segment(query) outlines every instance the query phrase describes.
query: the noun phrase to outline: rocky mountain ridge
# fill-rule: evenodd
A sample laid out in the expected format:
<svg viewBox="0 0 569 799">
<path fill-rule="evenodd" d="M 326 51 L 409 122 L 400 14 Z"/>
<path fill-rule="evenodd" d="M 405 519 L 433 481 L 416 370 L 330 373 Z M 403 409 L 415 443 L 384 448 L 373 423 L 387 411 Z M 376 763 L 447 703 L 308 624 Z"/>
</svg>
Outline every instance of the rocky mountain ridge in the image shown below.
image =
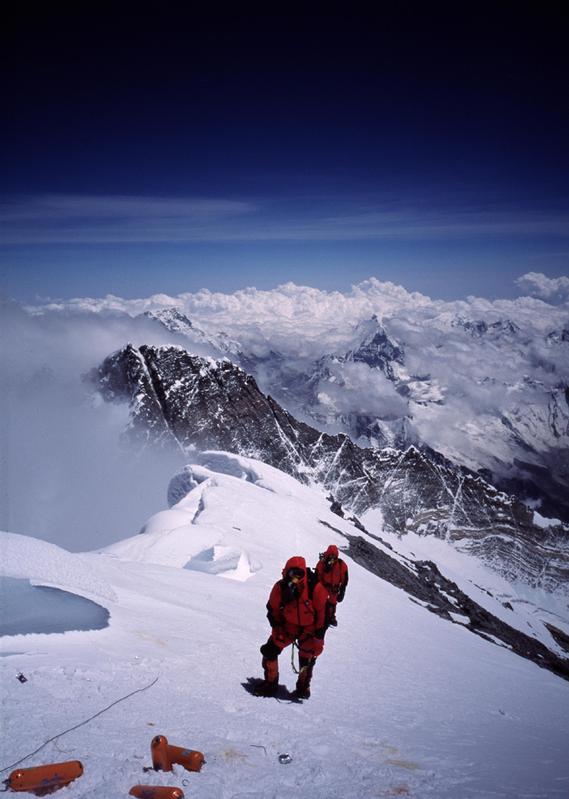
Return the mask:
<svg viewBox="0 0 569 799">
<path fill-rule="evenodd" d="M 386 528 L 400 534 L 411 532 L 444 538 L 460 548 L 474 553 L 510 579 L 519 579 L 549 590 L 566 590 L 569 583 L 569 530 L 562 525 L 543 527 L 534 524 L 532 511 L 513 497 L 499 491 L 480 476 L 458 466 L 434 451 L 426 452 L 411 446 L 403 450 L 392 448 L 376 449 L 359 447 L 345 434 L 330 435 L 296 419 L 271 397 L 261 392 L 254 378 L 230 362 L 192 356 L 182 347 L 127 346 L 107 358 L 90 376 L 105 400 L 129 402 L 131 422 L 126 435 L 143 445 L 177 446 L 188 452 L 191 448 L 219 449 L 257 458 L 303 481 L 322 484 L 348 512 L 360 517 L 372 510 L 380 511 Z"/>
<path fill-rule="evenodd" d="M 343 352 L 322 355 L 315 362 L 303 364 L 275 349 L 257 355 L 223 332 L 207 333 L 174 307 L 146 313 L 203 353 L 203 346 L 215 357 L 228 357 L 255 377 L 264 392 L 270 394 L 298 418 L 329 433 L 344 432 L 363 447 L 414 446 L 427 451 L 436 448 L 452 460 L 480 473 L 505 492 L 512 492 L 549 516 L 569 522 L 569 353 L 567 325 L 535 338 L 508 316 L 484 319 L 458 314 L 431 319 L 423 337 L 414 326 L 410 331 L 395 318 L 382 321 L 376 314 L 358 324 Z M 437 431 L 441 425 L 448 430 L 453 424 L 457 433 L 443 442 Z M 457 357 L 459 369 L 451 389 L 446 375 Z M 370 407 L 362 407 L 366 395 L 374 397 Z M 463 366 L 467 352 L 472 360 L 473 368 Z M 513 369 L 496 369 L 501 364 L 513 365 Z M 464 393 L 467 407 L 459 396 Z"/>
</svg>

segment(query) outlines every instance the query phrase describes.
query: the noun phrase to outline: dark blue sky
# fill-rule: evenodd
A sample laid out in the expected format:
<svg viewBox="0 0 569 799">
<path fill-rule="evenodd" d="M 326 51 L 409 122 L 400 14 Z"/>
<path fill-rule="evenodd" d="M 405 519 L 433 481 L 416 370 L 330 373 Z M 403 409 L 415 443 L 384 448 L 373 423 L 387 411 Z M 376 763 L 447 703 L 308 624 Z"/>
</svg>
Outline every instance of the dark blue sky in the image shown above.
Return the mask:
<svg viewBox="0 0 569 799">
<path fill-rule="evenodd" d="M 288 280 L 340 290 L 372 274 L 439 297 L 512 295 L 514 277 L 537 270 L 552 277 L 569 273 L 569 194 L 568 25 L 561 4 L 453 4 L 408 3 L 401 1 L 370 17 L 221 17 L 214 21 L 180 13 L 174 5 L 82 4 L 79 10 L 57 5 L 36 19 L 19 19 L 2 33 L 4 120 L 1 153 L 2 290 L 18 298 L 115 293 L 129 296 L 210 288 L 231 290 L 248 285 L 266 288 Z"/>
</svg>

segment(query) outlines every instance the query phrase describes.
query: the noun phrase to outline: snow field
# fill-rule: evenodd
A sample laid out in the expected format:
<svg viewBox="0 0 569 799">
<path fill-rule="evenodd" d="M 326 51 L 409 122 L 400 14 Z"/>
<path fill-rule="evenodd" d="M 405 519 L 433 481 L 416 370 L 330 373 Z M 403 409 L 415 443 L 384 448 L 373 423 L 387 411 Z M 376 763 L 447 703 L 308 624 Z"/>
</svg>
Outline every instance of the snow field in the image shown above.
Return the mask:
<svg viewBox="0 0 569 799">
<path fill-rule="evenodd" d="M 278 799 L 306 793 L 328 799 L 399 796 L 481 799 L 504 797 L 566 797 L 569 791 L 569 684 L 525 660 L 429 613 L 400 591 L 350 561 L 350 586 L 338 611 L 339 627 L 328 631 L 325 650 L 315 667 L 312 698 L 300 705 L 253 697 L 240 685 L 249 677 L 261 675 L 259 646 L 269 635 L 264 606 L 288 556 L 301 553 L 312 566 L 327 543 L 346 544 L 344 538 L 319 522 L 356 535 L 352 525 L 330 513 L 324 495 L 263 464 L 222 455 L 199 467 L 201 480 L 181 502 L 149 520 L 144 533 L 99 552 L 76 556 L 77 569 L 103 575 L 113 594 L 103 602 L 111 614 L 109 628 L 53 635 L 12 636 L 2 639 L 2 710 L 1 766 L 12 763 L 56 733 L 79 722 L 159 675 L 157 684 L 114 707 L 96 719 L 51 744 L 22 766 L 80 758 L 86 774 L 59 795 L 89 799 L 126 796 L 135 782 L 181 786 L 188 796 L 208 798 L 267 797 Z M 201 774 L 189 774 L 177 766 L 174 775 L 141 772 L 150 762 L 150 740 L 160 732 L 172 743 L 204 751 L 207 762 Z M 200 552 L 242 552 L 257 568 L 246 573 L 229 558 L 216 573 L 185 568 Z M 289 648 L 280 657 L 281 682 L 294 687 Z M 259 475 L 257 483 L 238 474 L 238 465 Z M 28 538 L 31 564 L 41 543 Z M 291 765 L 279 765 L 277 754 L 291 753 Z M 20 669 L 29 679 L 23 686 L 14 679 Z M 70 566 L 59 587 L 75 579 Z M 24 558 L 20 564 L 20 577 L 29 570 Z"/>
</svg>

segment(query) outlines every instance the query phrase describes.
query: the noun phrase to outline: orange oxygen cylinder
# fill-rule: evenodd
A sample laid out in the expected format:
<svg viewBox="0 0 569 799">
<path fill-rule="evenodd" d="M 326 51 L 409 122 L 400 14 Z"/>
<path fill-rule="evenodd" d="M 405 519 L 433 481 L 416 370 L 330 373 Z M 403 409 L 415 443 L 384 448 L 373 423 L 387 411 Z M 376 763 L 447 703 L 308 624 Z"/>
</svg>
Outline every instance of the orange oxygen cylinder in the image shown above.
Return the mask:
<svg viewBox="0 0 569 799">
<path fill-rule="evenodd" d="M 15 791 L 25 791 L 37 793 L 40 795 L 65 786 L 83 774 L 83 764 L 79 761 L 64 762 L 17 770 L 13 771 L 7 781 L 8 788 Z"/>
<path fill-rule="evenodd" d="M 186 749 L 186 748 L 168 745 L 168 754 L 171 763 L 182 765 L 186 770 L 196 772 L 200 771 L 205 761 L 204 754 L 198 751 Z"/>
<path fill-rule="evenodd" d="M 152 764 L 155 771 L 172 771 L 172 763 L 169 756 L 168 749 L 169 749 L 168 742 L 165 736 L 160 735 L 153 737 L 151 744 L 151 748 Z"/>
<path fill-rule="evenodd" d="M 140 799 L 184 799 L 184 793 L 180 788 L 174 787 L 143 785 L 135 785 L 130 789 L 129 794 Z"/>
<path fill-rule="evenodd" d="M 151 744 L 151 753 L 153 766 L 154 770 L 168 771 L 172 771 L 172 765 L 177 764 L 181 765 L 189 771 L 199 772 L 205 762 L 205 758 L 202 752 L 168 744 L 167 737 L 160 735 L 153 737 Z"/>
</svg>

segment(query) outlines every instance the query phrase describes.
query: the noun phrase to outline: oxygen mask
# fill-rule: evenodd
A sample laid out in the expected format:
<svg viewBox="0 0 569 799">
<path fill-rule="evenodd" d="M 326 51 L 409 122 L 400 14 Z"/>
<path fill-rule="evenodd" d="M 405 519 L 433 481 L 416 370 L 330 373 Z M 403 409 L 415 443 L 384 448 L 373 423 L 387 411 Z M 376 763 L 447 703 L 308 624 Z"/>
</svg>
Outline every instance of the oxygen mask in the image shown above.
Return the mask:
<svg viewBox="0 0 569 799">
<path fill-rule="evenodd" d="M 288 587 L 293 595 L 298 594 L 301 588 L 301 584 L 304 578 L 305 574 L 304 570 L 299 568 L 290 568 L 287 573 L 287 583 Z"/>
</svg>

